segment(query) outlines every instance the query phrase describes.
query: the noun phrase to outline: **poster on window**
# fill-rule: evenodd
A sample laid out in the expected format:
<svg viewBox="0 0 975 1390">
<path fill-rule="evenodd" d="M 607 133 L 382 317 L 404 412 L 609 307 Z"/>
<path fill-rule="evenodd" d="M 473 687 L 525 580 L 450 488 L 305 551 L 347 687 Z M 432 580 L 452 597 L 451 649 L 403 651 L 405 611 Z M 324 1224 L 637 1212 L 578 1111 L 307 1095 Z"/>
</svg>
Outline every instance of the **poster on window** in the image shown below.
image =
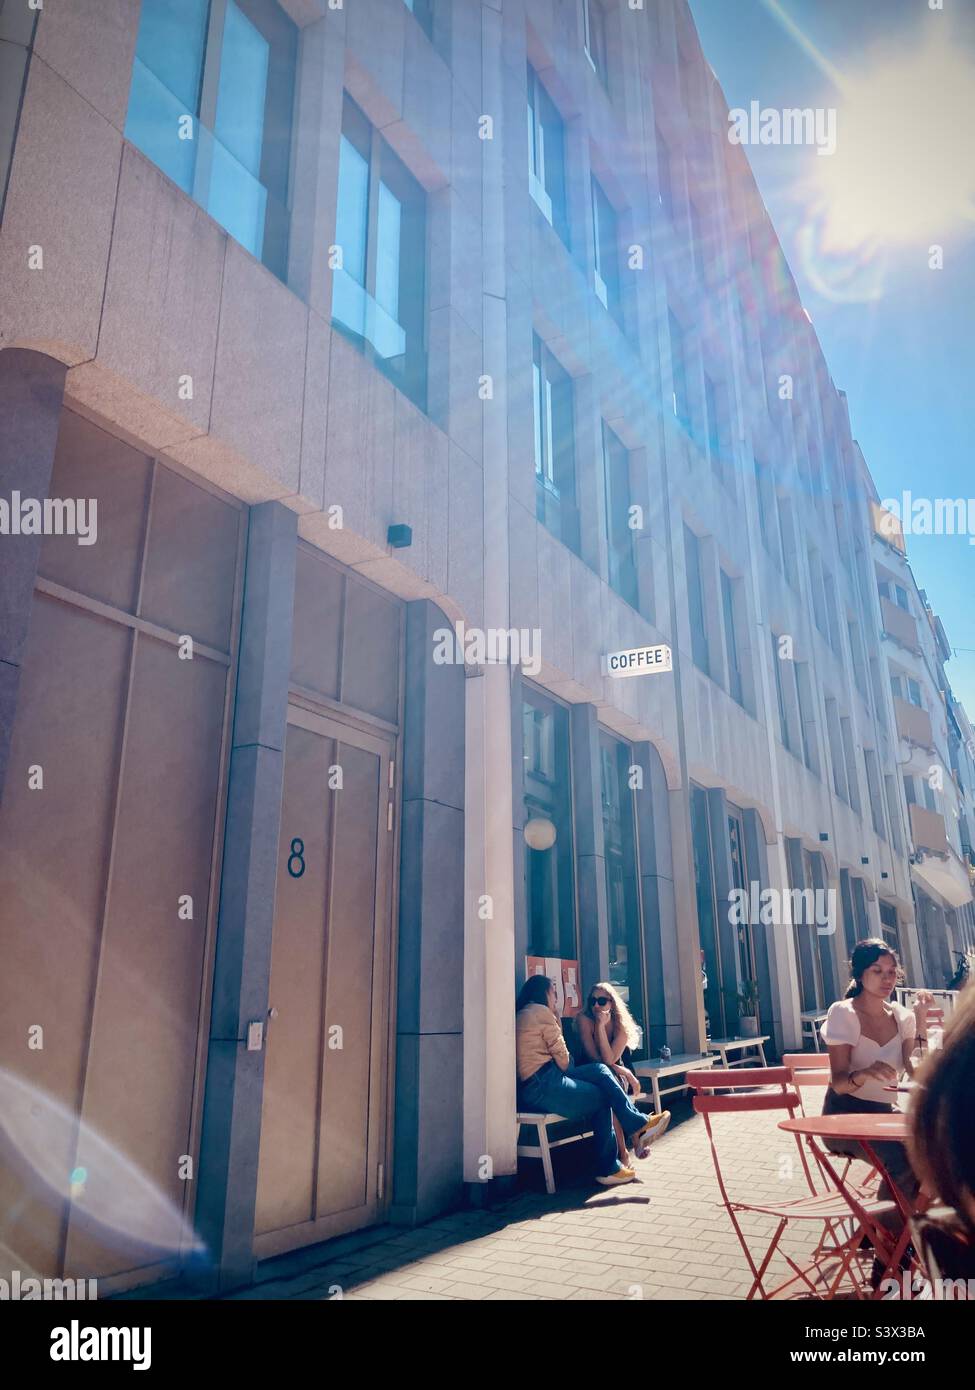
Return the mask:
<svg viewBox="0 0 975 1390">
<path fill-rule="evenodd" d="M 581 997 L 579 982 L 579 964 L 577 960 L 568 960 L 535 956 L 526 956 L 526 977 L 539 974 L 548 976 L 554 982 L 557 996 L 557 1012 L 564 1017 L 572 1017 L 580 1011 Z"/>
</svg>

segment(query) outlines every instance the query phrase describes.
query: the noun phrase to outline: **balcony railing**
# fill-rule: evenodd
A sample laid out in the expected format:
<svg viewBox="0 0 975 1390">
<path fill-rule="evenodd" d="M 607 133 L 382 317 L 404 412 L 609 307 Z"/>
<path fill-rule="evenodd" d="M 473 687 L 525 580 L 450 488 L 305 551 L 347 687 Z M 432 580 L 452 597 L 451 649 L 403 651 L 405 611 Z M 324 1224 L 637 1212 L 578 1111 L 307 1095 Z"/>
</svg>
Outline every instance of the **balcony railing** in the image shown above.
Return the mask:
<svg viewBox="0 0 975 1390">
<path fill-rule="evenodd" d="M 917 850 L 923 850 L 943 856 L 947 856 L 949 847 L 946 834 L 944 818 L 938 813 L 912 803 L 909 807 L 912 839 Z"/>
<path fill-rule="evenodd" d="M 881 597 L 881 608 L 884 632 L 905 648 L 916 653 L 920 651 L 916 622 L 909 613 L 885 597 Z"/>
<path fill-rule="evenodd" d="M 930 717 L 926 711 L 896 695 L 893 699 L 897 732 L 901 738 L 918 747 L 928 749 L 933 747 L 933 731 Z"/>
</svg>

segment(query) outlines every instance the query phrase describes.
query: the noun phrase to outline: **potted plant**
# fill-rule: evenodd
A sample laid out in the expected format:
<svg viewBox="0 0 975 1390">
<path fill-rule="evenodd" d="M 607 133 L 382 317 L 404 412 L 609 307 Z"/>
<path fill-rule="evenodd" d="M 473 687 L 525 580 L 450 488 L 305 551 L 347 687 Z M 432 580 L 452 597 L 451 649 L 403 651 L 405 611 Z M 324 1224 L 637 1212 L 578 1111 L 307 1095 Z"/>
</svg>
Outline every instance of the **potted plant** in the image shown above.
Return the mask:
<svg viewBox="0 0 975 1390">
<path fill-rule="evenodd" d="M 753 980 L 742 981 L 736 995 L 742 1037 L 754 1037 L 758 1035 L 759 988 L 757 982 Z"/>
</svg>

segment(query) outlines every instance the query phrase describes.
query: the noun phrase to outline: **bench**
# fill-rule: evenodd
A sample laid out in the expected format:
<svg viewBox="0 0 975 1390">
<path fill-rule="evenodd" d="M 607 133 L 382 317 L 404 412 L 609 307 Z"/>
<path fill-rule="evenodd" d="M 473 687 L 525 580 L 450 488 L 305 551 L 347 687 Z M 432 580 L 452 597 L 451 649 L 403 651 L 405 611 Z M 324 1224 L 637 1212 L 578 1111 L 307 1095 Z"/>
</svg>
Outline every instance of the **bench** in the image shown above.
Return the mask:
<svg viewBox="0 0 975 1390">
<path fill-rule="evenodd" d="M 750 1049 L 756 1050 L 762 1067 L 767 1066 L 763 1044 L 770 1039 L 770 1035 L 759 1035 L 752 1037 L 711 1039 L 708 1044 L 709 1049 L 720 1056 L 721 1067 L 725 1069 L 736 1066 L 754 1066 L 757 1058 L 743 1056 L 729 1062 L 728 1054 L 734 1052 L 743 1052 Z"/>
<path fill-rule="evenodd" d="M 716 1060 L 716 1056 L 696 1054 L 673 1055 L 667 1060 L 662 1059 L 636 1062 L 631 1069 L 642 1080 L 649 1080 L 652 1088 L 653 1113 L 662 1113 L 661 1096 L 685 1091 L 687 1087 L 686 1083 L 662 1088 L 659 1083 L 660 1078 L 688 1072 L 694 1070 L 712 1068 Z"/>
<path fill-rule="evenodd" d="M 804 1047 L 807 1040 L 812 1043 L 813 1049 L 818 1052 L 822 1051 L 820 1033 L 820 1027 L 826 1018 L 826 1011 L 819 1011 L 813 1010 L 800 1013 L 801 1029 L 801 1045 Z"/>
<path fill-rule="evenodd" d="M 516 1144 L 517 1157 L 541 1158 L 545 1182 L 546 1192 L 551 1196 L 555 1191 L 555 1183 L 551 1155 L 552 1149 L 592 1136 L 593 1130 L 583 1129 L 563 1137 L 551 1139 L 548 1134 L 548 1127 L 552 1125 L 575 1123 L 562 1116 L 552 1113 L 528 1112 L 518 1112 L 516 1118 L 518 1126 L 535 1127 L 537 1134 L 537 1144 Z"/>
</svg>

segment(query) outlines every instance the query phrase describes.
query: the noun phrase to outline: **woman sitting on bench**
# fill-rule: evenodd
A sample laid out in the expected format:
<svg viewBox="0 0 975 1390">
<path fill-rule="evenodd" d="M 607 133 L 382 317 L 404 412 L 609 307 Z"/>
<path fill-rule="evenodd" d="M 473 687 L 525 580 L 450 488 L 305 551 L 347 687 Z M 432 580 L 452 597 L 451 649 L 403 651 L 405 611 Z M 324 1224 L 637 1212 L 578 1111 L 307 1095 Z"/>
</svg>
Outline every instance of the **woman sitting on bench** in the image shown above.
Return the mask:
<svg viewBox="0 0 975 1390">
<path fill-rule="evenodd" d="M 589 990 L 585 1009 L 575 1017 L 574 1023 L 579 1042 L 578 1060 L 604 1063 L 613 1070 L 621 1084 L 632 1096 L 640 1095 L 641 1083 L 630 1069 L 631 1051 L 638 1043 L 639 1033 L 636 1023 L 616 988 L 608 982 L 598 982 Z M 671 1114 L 667 1110 L 648 1118 L 653 1127 L 647 1138 L 660 1138 L 669 1125 Z M 628 1167 L 628 1155 L 624 1132 L 614 1115 L 614 1127 L 617 1136 L 619 1159 Z"/>
<path fill-rule="evenodd" d="M 519 1111 L 561 1115 L 567 1119 L 589 1119 L 596 1149 L 596 1182 L 607 1186 L 634 1181 L 636 1172 L 619 1162 L 612 1117 L 618 1118 L 628 1147 L 632 1146 L 638 1158 L 646 1156 L 647 1137 L 652 1128 L 643 1114 L 632 1104 L 610 1067 L 601 1062 L 573 1068 L 556 1010 L 556 991 L 549 977 L 534 974 L 524 983 L 517 1000 L 516 1043 Z"/>
</svg>

